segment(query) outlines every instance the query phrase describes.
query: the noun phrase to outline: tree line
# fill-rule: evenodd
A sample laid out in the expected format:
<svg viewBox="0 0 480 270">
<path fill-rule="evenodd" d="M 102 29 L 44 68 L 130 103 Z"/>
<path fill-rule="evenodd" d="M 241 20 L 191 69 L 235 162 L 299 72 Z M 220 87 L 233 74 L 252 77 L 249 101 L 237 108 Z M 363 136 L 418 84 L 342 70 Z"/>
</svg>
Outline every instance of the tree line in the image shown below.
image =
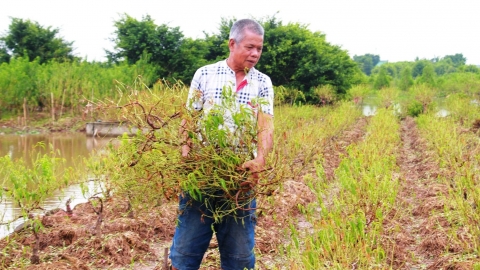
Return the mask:
<svg viewBox="0 0 480 270">
<path fill-rule="evenodd" d="M 474 75 L 480 75 L 480 70 L 478 66 L 466 64 L 467 59 L 460 53 L 452 55 L 447 55 L 443 57 L 436 57 L 432 59 L 415 59 L 415 61 L 409 61 L 390 63 L 380 61 L 380 55 L 368 54 L 357 56 L 356 54 L 353 59 L 361 69 L 363 73 L 369 76 L 369 82 L 375 89 L 379 89 L 391 86 L 396 86 L 402 90 L 406 90 L 415 84 L 421 83 L 436 88 L 442 88 L 442 85 L 451 77 L 460 76 L 456 73 L 467 73 L 466 76 Z"/>
<path fill-rule="evenodd" d="M 132 83 L 139 75 L 147 86 L 152 87 L 157 83 L 189 82 L 196 69 L 206 64 L 215 62 L 228 56 L 228 43 L 229 31 L 236 18 L 222 18 L 215 33 L 204 32 L 203 38 L 186 38 L 180 28 L 162 24 L 158 25 L 148 14 L 138 19 L 123 13 L 118 20 L 114 21 L 115 30 L 111 39 L 114 45 L 113 50 L 105 50 L 106 62 L 88 61 L 74 55 L 73 42 L 64 40 L 59 34 L 59 29 L 41 25 L 37 22 L 13 17 L 7 32 L 0 37 L 0 107 L 5 111 L 13 112 L 21 110 L 25 102 L 32 108 L 39 109 L 57 106 L 70 108 L 73 113 L 81 111 L 89 98 L 116 98 L 119 83 Z M 269 75 L 277 88 L 278 100 L 284 103 L 304 102 L 318 104 L 329 103 L 346 95 L 349 89 L 358 84 L 369 84 L 374 90 L 392 86 L 405 90 L 415 84 L 426 83 L 433 87 L 453 87 L 451 81 L 464 81 L 447 79 L 459 73 L 480 74 L 476 66 L 466 65 L 466 59 L 462 54 L 448 55 L 442 58 L 427 59 L 416 59 L 412 62 L 383 63 L 379 55 L 369 54 L 350 57 L 347 51 L 326 41 L 326 34 L 309 30 L 307 25 L 299 23 L 285 23 L 273 16 L 257 20 L 265 27 L 263 54 L 257 68 Z"/>
<path fill-rule="evenodd" d="M 38 75 L 31 69 L 44 69 L 48 66 L 69 65 L 73 67 L 68 70 L 89 66 L 101 67 L 105 69 L 132 67 L 140 62 L 146 74 L 141 74 L 151 85 L 159 80 L 178 81 L 189 83 L 196 69 L 206 64 L 228 57 L 228 40 L 230 27 L 236 19 L 222 19 L 216 33 L 205 33 L 202 38 L 193 39 L 185 36 L 179 27 L 172 27 L 166 24 L 157 24 L 148 14 L 139 20 L 124 13 L 114 23 L 115 29 L 112 39 L 114 50 L 105 50 L 106 62 L 89 62 L 73 55 L 73 42 L 69 42 L 58 36 L 59 28 L 45 27 L 34 21 L 13 18 L 6 34 L 0 37 L 0 61 L 1 65 L 0 78 L 4 78 L 24 74 L 29 77 Z M 315 100 L 313 88 L 329 84 L 337 94 L 344 94 L 351 85 L 357 83 L 361 72 L 358 66 L 343 49 L 326 41 L 324 33 L 310 31 L 304 23 L 285 23 L 273 16 L 258 20 L 265 27 L 264 48 L 261 61 L 256 68 L 270 75 L 274 85 L 298 89 L 309 100 Z M 13 86 L 18 82 L 8 79 L 9 83 L 0 82 L 3 92 L 10 92 L 10 99 L 3 99 L 4 105 L 16 107 L 25 96 L 33 103 L 43 104 L 41 95 L 48 96 L 48 92 L 35 97 L 26 94 L 49 86 L 41 86 L 36 82 L 29 83 L 28 89 L 17 91 L 19 86 Z M 23 60 L 35 64 L 23 70 L 15 70 Z M 109 85 L 109 89 L 103 89 L 102 92 L 109 92 L 113 86 Z M 60 93 L 56 93 L 57 99 L 62 98 Z M 92 91 L 83 88 L 80 92 Z M 61 88 L 68 84 L 64 82 Z M 105 80 L 112 78 L 106 76 Z"/>
</svg>

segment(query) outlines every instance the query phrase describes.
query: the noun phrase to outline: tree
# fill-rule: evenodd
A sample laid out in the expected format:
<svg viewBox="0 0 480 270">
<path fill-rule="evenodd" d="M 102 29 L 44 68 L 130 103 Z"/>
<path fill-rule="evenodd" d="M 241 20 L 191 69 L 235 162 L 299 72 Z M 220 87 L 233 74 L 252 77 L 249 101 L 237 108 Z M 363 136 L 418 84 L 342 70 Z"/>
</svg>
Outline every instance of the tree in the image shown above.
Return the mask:
<svg viewBox="0 0 480 270">
<path fill-rule="evenodd" d="M 446 59 L 442 60 L 439 60 L 441 61 L 435 63 L 435 67 L 434 67 L 436 75 L 443 75 L 456 72 L 457 70 L 457 69 L 453 64 L 452 60 L 450 59 Z"/>
<path fill-rule="evenodd" d="M 457 67 L 462 66 L 466 64 L 466 60 L 468 60 L 462 55 L 464 54 L 458 54 L 458 53 L 454 55 L 446 55 L 443 59 L 445 60 L 450 59 L 455 67 Z"/>
<path fill-rule="evenodd" d="M 380 55 L 366 54 L 358 56 L 356 54 L 353 58 L 354 61 L 358 63 L 361 70 L 367 75 L 371 75 L 371 72 L 373 68 L 377 65 L 380 60 Z"/>
<path fill-rule="evenodd" d="M 113 34 L 117 35 L 109 40 L 115 43 L 114 47 L 117 51 L 110 51 L 106 50 L 107 57 L 110 62 L 120 62 L 124 60 L 131 64 L 139 61 L 145 52 L 151 54 L 152 48 L 156 46 L 158 41 L 156 39 L 156 26 L 150 16 L 144 17 L 142 21 L 139 21 L 134 18 L 127 15 L 128 14 L 123 14 L 119 20 L 114 22 L 116 29 Z"/>
<path fill-rule="evenodd" d="M 472 65 L 466 65 L 463 70 L 465 72 L 469 72 L 479 74 L 480 72 L 480 68 L 476 67 L 478 66 Z"/>
<path fill-rule="evenodd" d="M 5 45 L 4 42 L 0 40 L 0 64 L 5 62 L 7 63 L 9 62 L 11 57 L 9 53 L 8 54 L 8 50 Z"/>
<path fill-rule="evenodd" d="M 372 59 L 368 57 L 360 56 L 356 56 L 356 55 L 353 57 L 354 61 L 358 63 L 360 68 L 366 75 L 370 75 L 373 68 L 374 67 Z"/>
<path fill-rule="evenodd" d="M 383 66 L 381 66 L 378 74 L 374 82 L 374 88 L 377 89 L 381 89 L 389 86 L 390 84 L 391 79 L 389 75 L 388 74 L 387 69 Z"/>
<path fill-rule="evenodd" d="M 73 42 L 68 42 L 63 39 L 64 38 L 58 37 L 59 29 L 53 29 L 50 27 L 45 28 L 37 22 L 33 22 L 29 20 L 24 21 L 23 19 L 13 18 L 7 33 L 5 36 L 0 37 L 0 41 L 4 42 L 6 49 L 12 52 L 12 57 L 28 57 L 31 61 L 38 57 L 40 59 L 40 63 L 45 63 L 51 60 L 63 61 L 75 59 L 72 46 Z M 0 49 L 0 56 L 8 52 L 4 49 Z"/>
<path fill-rule="evenodd" d="M 401 72 L 399 82 L 399 87 L 400 89 L 405 91 L 409 89 L 414 83 L 412 76 L 410 67 L 406 66 Z"/>
<path fill-rule="evenodd" d="M 412 70 L 412 74 L 413 78 L 416 78 L 422 74 L 424 67 L 430 63 L 430 61 L 426 60 L 419 60 L 417 58 L 413 66 Z"/>
<path fill-rule="evenodd" d="M 417 80 L 417 84 L 418 83 L 424 84 L 428 86 L 433 87 L 436 85 L 436 74 L 432 63 L 428 63 L 423 69 L 422 74 Z"/>
<path fill-rule="evenodd" d="M 208 49 L 204 59 L 208 62 L 215 62 L 228 57 L 229 53 L 228 42 L 229 38 L 230 30 L 236 20 L 235 18 L 227 19 L 222 17 L 219 27 L 219 34 L 208 34 L 204 31 L 205 37 L 205 41 L 207 45 Z"/>
<path fill-rule="evenodd" d="M 209 52 L 208 43 L 201 39 L 195 39 L 187 38 L 183 40 L 183 42 L 180 51 L 181 58 L 176 60 L 176 65 L 178 66 L 178 70 L 175 71 L 172 76 L 181 80 L 189 84 L 196 70 L 200 67 L 207 64 L 213 62 L 204 56 Z"/>
<path fill-rule="evenodd" d="M 158 76 L 162 78 L 174 78 L 182 80 L 189 80 L 194 73 L 191 71 L 201 66 L 204 62 L 198 60 L 203 58 L 206 52 L 206 46 L 204 42 L 185 38 L 179 27 L 171 27 L 165 24 L 160 25 L 156 25 L 153 19 L 148 15 L 144 17 L 140 21 L 126 14 L 124 14 L 119 20 L 114 22 L 116 37 L 111 39 L 115 44 L 115 52 L 106 51 L 108 60 L 115 62 L 119 62 L 124 60 L 131 64 L 136 63 L 146 53 L 150 60 L 148 61 L 156 67 Z"/>
<path fill-rule="evenodd" d="M 299 89 L 307 95 L 307 98 L 314 94 L 311 90 L 315 87 L 325 85 L 330 85 L 334 87 L 337 94 L 345 94 L 346 90 L 353 84 L 356 73 L 362 73 L 357 65 L 349 56 L 346 51 L 342 50 L 340 47 L 329 44 L 325 39 L 325 35 L 319 32 L 312 32 L 304 25 L 297 23 L 290 23 L 284 25 L 274 17 L 271 17 L 260 21 L 265 30 L 263 53 L 257 68 L 270 76 L 274 85 L 283 85 Z"/>
<path fill-rule="evenodd" d="M 284 25 L 274 17 L 263 20 L 257 20 L 265 27 L 264 46 L 262 58 L 256 67 L 270 76 L 274 85 L 282 85 L 296 88 L 309 95 L 314 96 L 310 90 L 317 86 L 330 85 L 336 90 L 337 94 L 344 94 L 347 89 L 360 78 L 361 70 L 341 47 L 331 45 L 325 41 L 325 35 L 318 32 L 312 32 L 304 25 L 296 23 L 291 23 Z M 218 34 L 205 34 L 205 38 L 193 40 L 185 38 L 178 27 L 174 28 L 164 25 L 157 26 L 148 14 L 140 21 L 125 14 L 115 23 L 116 29 L 115 33 L 116 37 L 111 40 L 116 43 L 114 52 L 107 51 L 108 59 L 113 62 L 126 61 L 132 64 L 139 60 L 144 53 L 148 55 L 150 63 L 158 68 L 158 77 L 173 78 L 189 81 L 197 68 L 207 63 L 211 63 L 228 57 L 228 41 L 230 29 L 236 19 L 222 19 Z"/>
</svg>

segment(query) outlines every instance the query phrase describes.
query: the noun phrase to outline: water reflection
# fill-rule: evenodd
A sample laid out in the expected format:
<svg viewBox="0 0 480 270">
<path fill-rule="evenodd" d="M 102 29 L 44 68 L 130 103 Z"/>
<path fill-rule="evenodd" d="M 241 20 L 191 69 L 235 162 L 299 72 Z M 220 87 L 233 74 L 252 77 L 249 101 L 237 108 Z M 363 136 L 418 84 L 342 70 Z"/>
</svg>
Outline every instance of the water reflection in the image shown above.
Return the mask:
<svg viewBox="0 0 480 270">
<path fill-rule="evenodd" d="M 440 109 L 436 114 L 437 117 L 446 117 L 451 113 L 448 110 L 444 109 Z"/>
<path fill-rule="evenodd" d="M 362 112 L 364 116 L 371 116 L 375 115 L 377 110 L 377 106 L 374 105 L 364 104 L 362 106 Z M 435 115 L 438 117 L 446 117 L 450 115 L 450 112 L 447 110 L 441 107 Z M 394 112 L 398 115 L 402 113 L 402 107 L 398 103 L 393 105 Z"/>
<path fill-rule="evenodd" d="M 31 156 L 33 147 L 40 142 L 44 142 L 46 146 L 51 145 L 54 151 L 58 151 L 61 158 L 65 158 L 67 166 L 74 166 L 79 164 L 78 160 L 88 156 L 93 150 L 103 148 L 112 138 L 98 138 L 88 137 L 83 133 L 69 133 L 67 134 L 17 135 L 0 135 L 0 156 L 9 155 L 13 160 L 23 158 L 27 163 L 36 157 Z M 49 151 L 48 146 L 44 149 L 36 149 L 43 155 Z"/>
<path fill-rule="evenodd" d="M 371 116 L 375 115 L 377 108 L 376 106 L 372 105 L 364 104 L 362 110 L 364 116 Z"/>
<path fill-rule="evenodd" d="M 29 135 L 0 135 L 0 156 L 7 155 L 14 160 L 22 158 L 27 164 L 31 164 L 32 159 L 33 147 L 40 142 L 52 146 L 53 150 L 59 153 L 59 157 L 64 158 L 67 167 L 74 167 L 77 169 L 83 169 L 83 159 L 89 156 L 92 151 L 98 150 L 103 148 L 113 139 L 109 138 L 98 138 L 88 137 L 82 133 L 70 133 L 67 134 Z M 56 192 L 51 198 L 47 199 L 41 207 L 47 211 L 52 209 L 59 208 L 65 209 L 65 204 L 68 199 L 72 199 L 71 206 L 73 207 L 79 203 L 86 202 L 86 200 L 91 194 L 82 195 L 82 190 L 79 185 L 73 185 L 61 191 Z M 13 222 L 8 226 L 4 225 L 0 226 L 0 238 L 4 237 L 13 231 L 14 228 L 23 222 L 23 219 L 18 219 L 21 215 L 21 211 L 12 201 L 7 198 L 3 198 L 0 202 L 0 223 L 5 222 Z M 49 151 L 48 146 L 45 149 L 37 148 L 38 152 L 43 155 Z M 94 182 L 88 182 L 87 187 L 92 191 L 94 187 Z"/>
<path fill-rule="evenodd" d="M 40 206 L 46 211 L 58 208 L 66 210 L 66 202 L 71 199 L 70 205 L 72 209 L 77 205 L 81 203 L 87 202 L 87 199 L 99 191 L 100 191 L 100 187 L 98 186 L 98 182 L 90 181 L 85 184 L 83 189 L 79 184 L 69 186 L 61 191 L 57 191 Z M 11 222 L 9 225 L 0 225 L 0 239 L 3 238 L 13 232 L 15 228 L 26 221 L 21 217 L 22 213 L 21 208 L 15 205 L 12 201 L 7 199 L 0 202 L 0 212 L 3 215 L 0 218 L 3 222 Z M 84 194 L 82 190 L 86 190 Z"/>
</svg>

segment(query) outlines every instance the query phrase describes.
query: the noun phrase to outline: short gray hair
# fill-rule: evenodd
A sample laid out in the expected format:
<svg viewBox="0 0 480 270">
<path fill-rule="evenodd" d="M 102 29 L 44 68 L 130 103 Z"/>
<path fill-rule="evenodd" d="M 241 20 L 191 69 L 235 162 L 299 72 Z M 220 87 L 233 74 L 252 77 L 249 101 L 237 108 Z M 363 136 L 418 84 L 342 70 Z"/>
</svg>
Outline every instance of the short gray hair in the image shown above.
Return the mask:
<svg viewBox="0 0 480 270">
<path fill-rule="evenodd" d="M 242 19 L 237 21 L 236 21 L 231 28 L 229 38 L 234 40 L 237 43 L 241 42 L 244 39 L 245 35 L 245 30 L 249 30 L 258 35 L 264 36 L 264 29 L 259 23 L 254 20 L 250 19 Z"/>
</svg>

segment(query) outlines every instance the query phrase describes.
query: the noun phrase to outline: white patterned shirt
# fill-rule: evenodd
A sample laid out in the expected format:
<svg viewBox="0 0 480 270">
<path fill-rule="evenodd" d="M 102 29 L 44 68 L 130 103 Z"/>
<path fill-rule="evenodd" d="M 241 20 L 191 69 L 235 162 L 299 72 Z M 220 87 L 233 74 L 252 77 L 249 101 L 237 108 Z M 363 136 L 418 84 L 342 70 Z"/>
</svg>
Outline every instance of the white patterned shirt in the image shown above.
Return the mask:
<svg viewBox="0 0 480 270">
<path fill-rule="evenodd" d="M 236 84 L 236 78 L 235 73 L 227 64 L 225 59 L 216 63 L 204 66 L 198 69 L 193 77 L 189 92 L 188 99 L 193 101 L 193 109 L 198 110 L 204 110 L 206 114 L 214 104 L 221 104 L 221 94 L 224 86 L 229 86 L 236 91 L 236 99 L 239 104 L 251 104 L 251 101 L 256 98 L 261 98 L 268 102 L 268 104 L 259 104 L 262 112 L 273 116 L 273 109 L 274 93 L 271 79 L 266 75 L 253 68 L 251 68 L 246 77 L 246 81 L 242 82 L 239 88 Z M 200 97 L 194 97 L 200 93 Z"/>
<path fill-rule="evenodd" d="M 271 79 L 266 75 L 253 68 L 251 68 L 242 82 L 237 87 L 235 72 L 227 65 L 226 60 L 223 60 L 200 68 L 196 72 L 191 83 L 188 97 L 187 106 L 192 106 L 194 110 L 198 111 L 202 110 L 205 115 L 216 105 L 222 105 L 222 92 L 225 87 L 231 87 L 232 92 L 235 91 L 235 98 L 236 102 L 235 107 L 223 111 L 224 125 L 219 126 L 220 129 L 227 128 L 233 133 L 240 128 L 235 125 L 232 114 L 239 111 L 241 107 L 251 107 L 253 114 L 251 115 L 256 122 L 259 107 L 262 112 L 273 116 L 273 111 L 274 93 Z M 232 143 L 235 145 L 239 145 L 241 138 L 234 136 Z M 260 98 L 265 102 L 260 102 L 257 104 L 251 101 Z M 254 157 L 257 155 L 255 144 L 252 153 Z"/>
</svg>

